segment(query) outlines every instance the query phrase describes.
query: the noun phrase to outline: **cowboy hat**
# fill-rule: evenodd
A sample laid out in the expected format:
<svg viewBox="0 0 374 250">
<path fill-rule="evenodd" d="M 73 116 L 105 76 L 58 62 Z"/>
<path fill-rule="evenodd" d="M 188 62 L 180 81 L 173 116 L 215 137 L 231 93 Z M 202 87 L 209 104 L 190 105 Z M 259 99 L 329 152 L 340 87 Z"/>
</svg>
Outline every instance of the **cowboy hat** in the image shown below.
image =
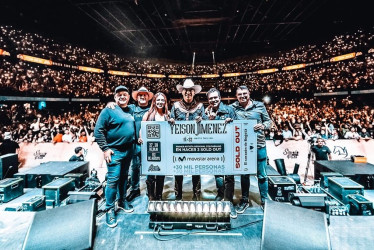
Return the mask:
<svg viewBox="0 0 374 250">
<path fill-rule="evenodd" d="M 148 91 L 148 89 L 147 88 L 143 86 L 144 87 L 140 87 L 137 91 L 133 91 L 132 94 L 132 98 L 135 100 L 137 100 L 137 97 L 139 93 L 146 93 L 148 96 L 148 100 L 151 100 L 153 98 L 154 94 L 152 92 Z"/>
<path fill-rule="evenodd" d="M 190 79 L 186 79 L 183 84 L 183 86 L 179 84 L 176 87 L 179 93 L 182 93 L 183 89 L 194 89 L 196 95 L 197 94 L 202 90 L 202 87 L 199 85 L 195 85 L 193 81 Z"/>
</svg>

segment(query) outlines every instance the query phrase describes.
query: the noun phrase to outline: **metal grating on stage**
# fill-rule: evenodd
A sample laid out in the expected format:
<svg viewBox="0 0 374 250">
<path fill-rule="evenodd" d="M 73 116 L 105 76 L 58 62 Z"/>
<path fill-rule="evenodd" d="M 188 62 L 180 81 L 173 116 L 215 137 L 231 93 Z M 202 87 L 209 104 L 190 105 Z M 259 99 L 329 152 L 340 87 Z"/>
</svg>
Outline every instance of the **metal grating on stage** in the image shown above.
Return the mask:
<svg viewBox="0 0 374 250">
<path fill-rule="evenodd" d="M 246 227 L 220 232 L 215 231 L 185 230 L 178 230 L 166 231 L 164 230 L 159 234 L 148 228 L 149 214 L 127 214 L 121 211 L 118 216 L 118 225 L 115 229 L 108 228 L 105 224 L 105 215 L 97 221 L 98 225 L 94 247 L 94 249 L 247 249 L 249 245 L 253 249 L 259 249 L 260 247 L 262 224 L 262 219 L 263 215 L 260 207 L 256 206 L 246 210 L 246 214 L 239 215 L 237 219 L 232 220 L 232 227 L 235 228 L 258 221 L 258 222 Z M 156 237 L 162 239 L 157 241 Z"/>
<path fill-rule="evenodd" d="M 330 224 L 329 229 L 332 249 L 373 249 L 374 235 L 374 216 L 331 216 L 330 219 Z"/>
</svg>

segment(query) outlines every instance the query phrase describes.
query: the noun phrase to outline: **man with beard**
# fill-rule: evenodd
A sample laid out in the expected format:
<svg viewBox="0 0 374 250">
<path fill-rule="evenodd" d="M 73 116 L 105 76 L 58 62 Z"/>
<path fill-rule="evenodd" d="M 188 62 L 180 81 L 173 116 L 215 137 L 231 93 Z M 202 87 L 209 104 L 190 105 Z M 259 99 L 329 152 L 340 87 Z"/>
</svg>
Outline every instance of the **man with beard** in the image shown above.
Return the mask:
<svg viewBox="0 0 374 250">
<path fill-rule="evenodd" d="M 137 101 L 137 105 L 132 104 L 128 106 L 133 110 L 133 115 L 135 120 L 136 132 L 136 138 L 139 138 L 139 133 L 141 126 L 141 122 L 145 113 L 150 109 L 148 104 L 150 100 L 152 100 L 154 94 L 149 91 L 144 86 L 135 91 L 132 92 L 132 98 Z M 134 154 L 132 159 L 130 185 L 131 183 L 131 191 L 126 200 L 130 201 L 134 200 L 136 197 L 140 196 L 140 186 L 139 188 L 140 180 L 141 154 L 141 145 L 137 140 L 134 150 Z"/>
<path fill-rule="evenodd" d="M 176 87 L 178 92 L 182 94 L 183 99 L 174 103 L 171 110 L 169 123 L 173 124 L 175 120 L 180 121 L 187 121 L 194 120 L 197 122 L 207 118 L 204 111 L 204 107 L 202 103 L 197 102 L 195 99 L 195 95 L 199 93 L 202 89 L 200 85 L 195 85 L 191 79 L 186 79 L 183 84 L 183 86 L 179 84 Z M 192 175 L 193 191 L 193 200 L 199 200 L 201 193 L 201 184 L 200 175 Z M 175 176 L 175 190 L 176 200 L 182 200 L 183 182 L 183 175 L 179 176 Z"/>
<path fill-rule="evenodd" d="M 149 104 L 148 106 L 149 101 L 153 99 L 153 93 L 149 91 L 146 87 L 142 87 L 135 91 L 132 92 L 132 98 L 137 101 L 137 105 L 131 104 L 127 106 L 131 109 L 134 117 L 136 129 L 136 139 L 140 138 L 139 133 L 141 126 L 141 122 L 144 115 L 149 109 Z M 139 142 L 140 141 L 136 141 L 132 160 L 131 169 L 131 176 L 128 182 L 130 183 L 131 189 L 129 194 L 126 199 L 130 202 L 140 195 L 140 178 L 141 156 L 141 146 Z M 107 104 L 107 108 L 114 109 L 117 103 L 111 102 Z"/>
<path fill-rule="evenodd" d="M 209 105 L 206 110 L 206 114 L 210 120 L 221 120 L 227 123 L 231 122 L 236 119 L 236 115 L 232 107 L 226 105 L 221 102 L 221 98 L 219 90 L 212 88 L 207 92 L 207 96 Z M 215 176 L 217 191 L 217 195 L 215 199 L 216 201 L 220 201 L 224 198 L 225 200 L 230 201 L 233 205 L 234 187 L 234 175 L 227 176 L 219 175 Z M 235 210 L 232 205 L 231 213 L 230 214 L 231 218 L 236 218 L 237 215 Z"/>
<path fill-rule="evenodd" d="M 263 207 L 268 194 L 268 184 L 266 170 L 266 158 L 267 160 L 266 145 L 264 131 L 266 129 L 270 129 L 272 123 L 265 106 L 262 102 L 255 101 L 250 98 L 250 94 L 249 89 L 245 86 L 238 86 L 236 93 L 237 101 L 231 105 L 234 108 L 236 115 L 239 120 L 244 120 L 253 119 L 257 121 L 257 124 L 253 128 L 257 135 L 257 171 L 258 183 L 260 191 L 261 201 L 261 207 Z M 241 180 L 242 198 L 240 203 L 237 207 L 236 211 L 240 214 L 244 212 L 249 206 L 249 197 L 250 179 L 250 175 L 241 175 Z"/>
<path fill-rule="evenodd" d="M 104 153 L 104 158 L 107 164 L 108 173 L 106 191 L 105 189 L 106 207 L 106 224 L 110 227 L 115 227 L 117 224 L 115 205 L 116 197 L 118 197 L 118 207 L 126 212 L 131 212 L 135 209 L 126 201 L 126 187 L 130 162 L 133 156 L 135 133 L 135 121 L 133 117 L 132 110 L 127 106 L 130 98 L 129 92 L 127 87 L 121 85 L 116 88 L 114 98 L 117 105 L 112 109 L 108 108 L 104 108 L 99 115 L 94 131 L 94 135 L 100 148 Z"/>
</svg>

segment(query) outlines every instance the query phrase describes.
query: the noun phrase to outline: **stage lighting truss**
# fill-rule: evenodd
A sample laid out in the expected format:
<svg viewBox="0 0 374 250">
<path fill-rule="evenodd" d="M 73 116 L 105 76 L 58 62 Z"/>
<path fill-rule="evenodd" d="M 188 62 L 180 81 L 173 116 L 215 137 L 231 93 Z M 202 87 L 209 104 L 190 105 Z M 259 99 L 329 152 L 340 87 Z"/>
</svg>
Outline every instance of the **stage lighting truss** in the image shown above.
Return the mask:
<svg viewBox="0 0 374 250">
<path fill-rule="evenodd" d="M 224 202 L 218 201 L 149 201 L 147 211 L 150 215 L 149 227 L 151 228 L 160 227 L 164 229 L 200 229 L 213 230 L 224 229 L 226 230 L 231 228 L 230 213 L 231 211 L 230 206 L 230 202 L 222 201 Z"/>
</svg>

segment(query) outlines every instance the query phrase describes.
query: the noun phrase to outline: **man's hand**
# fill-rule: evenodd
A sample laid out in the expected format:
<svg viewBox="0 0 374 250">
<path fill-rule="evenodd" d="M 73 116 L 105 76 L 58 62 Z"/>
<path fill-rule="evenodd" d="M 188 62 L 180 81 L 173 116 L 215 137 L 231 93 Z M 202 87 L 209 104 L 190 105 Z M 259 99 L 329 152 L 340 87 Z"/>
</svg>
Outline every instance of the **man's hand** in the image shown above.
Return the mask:
<svg viewBox="0 0 374 250">
<path fill-rule="evenodd" d="M 138 144 L 143 144 L 143 142 L 142 138 L 138 138 Z"/>
<path fill-rule="evenodd" d="M 208 118 L 209 116 L 209 120 L 214 120 L 216 116 L 216 113 L 214 112 L 210 112 Z"/>
<path fill-rule="evenodd" d="M 200 123 L 202 121 L 202 117 L 201 116 L 197 116 L 195 119 L 196 123 Z"/>
<path fill-rule="evenodd" d="M 106 108 L 113 109 L 115 109 L 115 106 L 118 105 L 114 102 L 108 102 L 106 106 Z"/>
<path fill-rule="evenodd" d="M 263 124 L 259 123 L 260 124 L 256 124 L 254 127 L 254 131 L 264 130 L 265 128 L 265 126 Z"/>
<path fill-rule="evenodd" d="M 104 152 L 104 158 L 106 162 L 107 163 L 111 163 L 111 155 L 115 154 L 114 153 L 111 149 L 108 149 L 108 150 Z"/>
<path fill-rule="evenodd" d="M 232 122 L 234 120 L 231 118 L 226 118 L 225 121 L 226 124 Z"/>
<path fill-rule="evenodd" d="M 175 123 L 175 122 L 174 118 L 170 118 L 168 122 L 172 125 L 176 124 Z"/>
</svg>

